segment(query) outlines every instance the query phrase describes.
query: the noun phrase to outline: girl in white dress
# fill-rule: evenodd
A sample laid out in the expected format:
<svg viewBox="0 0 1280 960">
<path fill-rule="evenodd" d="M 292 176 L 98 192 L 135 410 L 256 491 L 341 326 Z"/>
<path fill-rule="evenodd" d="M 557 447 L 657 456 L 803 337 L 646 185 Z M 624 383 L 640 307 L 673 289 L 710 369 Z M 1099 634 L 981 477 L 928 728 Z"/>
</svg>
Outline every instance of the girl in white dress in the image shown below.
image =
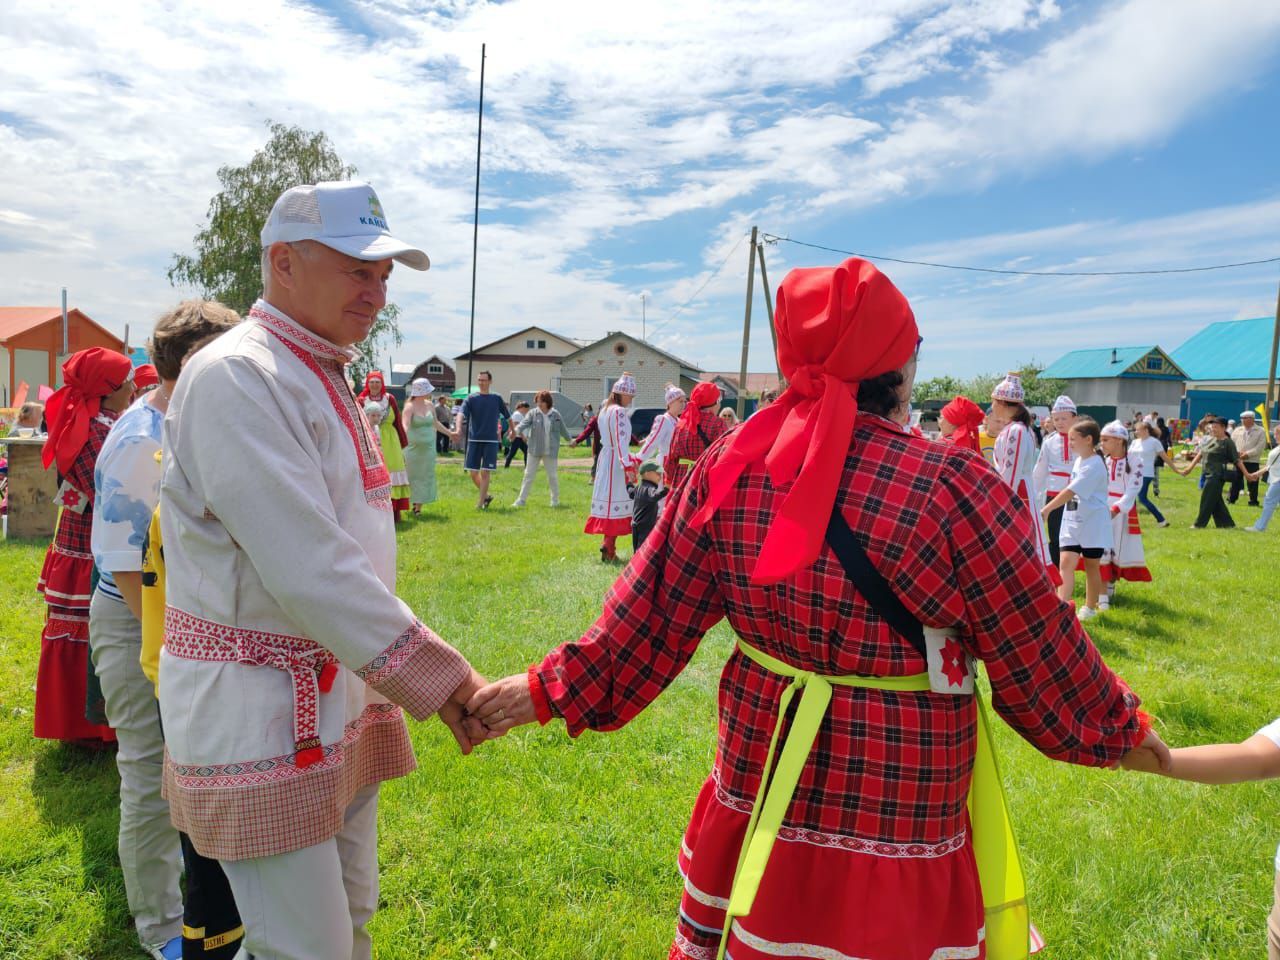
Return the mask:
<svg viewBox="0 0 1280 960">
<path fill-rule="evenodd" d="M 1088 418 L 1080 418 L 1069 430 L 1070 447 L 1076 456 L 1068 486 L 1041 509 L 1044 515 L 1061 506 L 1066 506 L 1060 534 L 1061 574 L 1060 599 L 1069 601 L 1073 592 L 1075 571 L 1082 562 L 1086 578 L 1086 604 L 1077 612 L 1081 621 L 1097 616 L 1102 588 L 1101 559 L 1112 545 L 1107 469 L 1097 449 L 1100 438 L 1099 424 Z"/>
<path fill-rule="evenodd" d="M 1026 407 L 1024 390 L 1018 373 L 1011 372 L 993 389 L 991 413 L 985 430 L 988 434 L 996 437 L 993 465 L 1002 478 L 1026 505 L 1035 548 L 1042 560 L 1051 582 L 1056 586 L 1061 584 L 1061 576 L 1051 559 L 1041 515 L 1038 511 L 1034 473 L 1037 460 L 1037 450 L 1030 413 Z"/>
<path fill-rule="evenodd" d="M 1141 453 L 1129 451 L 1129 434 L 1123 423 L 1114 420 L 1101 429 L 1101 442 L 1108 478 L 1109 509 L 1112 527 L 1112 543 L 1102 565 L 1103 578 L 1106 584 L 1106 592 L 1100 597 L 1100 610 L 1108 609 L 1114 596 L 1117 582 L 1122 579 L 1134 582 L 1149 582 L 1153 579 L 1145 561 L 1145 554 L 1136 503 L 1143 486 L 1143 459 Z"/>
<path fill-rule="evenodd" d="M 665 393 L 666 411 L 654 420 L 651 429 L 639 451 L 638 457 L 641 462 L 655 462 L 663 465 L 667 458 L 677 423 L 687 404 L 686 392 L 672 384 L 668 384 Z M 659 486 L 663 485 L 659 477 Z"/>
<path fill-rule="evenodd" d="M 595 475 L 590 513 L 583 532 L 602 535 L 601 558 L 604 562 L 617 561 L 616 537 L 631 534 L 632 502 L 627 487 L 627 470 L 636 464 L 637 458 L 630 451 L 631 424 L 628 409 L 635 397 L 636 387 L 634 377 L 624 372 L 613 386 L 609 400 L 598 416 L 601 450 Z"/>
</svg>

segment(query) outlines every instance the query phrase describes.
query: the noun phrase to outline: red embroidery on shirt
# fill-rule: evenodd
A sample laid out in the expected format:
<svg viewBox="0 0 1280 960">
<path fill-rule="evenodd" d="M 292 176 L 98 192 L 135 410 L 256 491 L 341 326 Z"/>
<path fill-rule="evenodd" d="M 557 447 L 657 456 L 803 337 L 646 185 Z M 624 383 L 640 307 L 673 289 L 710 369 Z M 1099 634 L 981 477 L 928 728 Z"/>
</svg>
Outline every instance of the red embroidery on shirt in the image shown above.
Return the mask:
<svg viewBox="0 0 1280 960">
<path fill-rule="evenodd" d="M 262 311 L 253 310 L 249 316 L 260 322 L 295 356 L 314 373 L 324 386 L 334 409 L 351 437 L 361 469 L 363 487 L 367 502 L 379 509 L 391 511 L 391 479 L 385 465 L 380 445 L 359 409 L 342 372 L 342 365 L 347 360 L 334 355 L 334 348 L 312 338 L 318 353 L 305 348 L 294 340 L 303 336 L 295 327 L 285 327 L 282 321 Z"/>
</svg>

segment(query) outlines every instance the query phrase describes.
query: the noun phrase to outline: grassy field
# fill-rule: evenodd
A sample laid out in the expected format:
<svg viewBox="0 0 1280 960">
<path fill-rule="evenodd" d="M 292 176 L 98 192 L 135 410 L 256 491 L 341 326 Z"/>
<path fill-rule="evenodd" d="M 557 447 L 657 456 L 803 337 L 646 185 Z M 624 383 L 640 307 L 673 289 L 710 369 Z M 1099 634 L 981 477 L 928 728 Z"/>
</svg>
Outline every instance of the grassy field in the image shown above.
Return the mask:
<svg viewBox="0 0 1280 960">
<path fill-rule="evenodd" d="M 522 730 L 463 759 L 438 722 L 413 727 L 421 770 L 383 788 L 381 810 L 382 909 L 373 923 L 378 958 L 496 958 L 665 958 L 681 886 L 673 862 L 689 809 L 713 757 L 716 679 L 731 643 L 723 624 L 712 631 L 686 673 L 645 714 L 620 733 L 568 739 L 561 727 Z M 1050 763 L 999 723 L 997 733 L 1029 878 L 1034 918 L 1049 940 L 1048 958 L 1256 958 L 1264 953 L 1280 797 L 1274 785 L 1209 788 Z M 33 691 L 43 607 L 33 588 L 44 545 L 0 544 L 0 958 L 137 958 L 116 860 L 116 775 L 113 760 L 30 737 Z M 1089 627 L 1106 659 L 1143 697 L 1169 742 L 1183 744 L 1244 738 L 1280 712 L 1274 690 L 1280 656 L 1272 643 L 1280 609 L 1272 592 L 1280 525 L 1268 535 L 1186 528 L 1194 515 L 1195 483 L 1174 478 L 1163 481 L 1170 529 L 1144 526 L 1154 585 L 1122 585 L 1118 606 Z M 555 644 L 575 638 L 590 623 L 616 570 L 599 564 L 596 539 L 579 535 L 590 495 L 585 473 L 562 476 L 564 507 L 550 511 L 542 479 L 526 511 L 506 509 L 519 485 L 518 469 L 498 473 L 494 508 L 476 512 L 470 485 L 452 463 L 440 468 L 442 500 L 400 533 L 400 593 L 423 618 L 492 677 L 521 670 Z M 1252 522 L 1258 509 L 1239 506 L 1236 521 Z"/>
</svg>

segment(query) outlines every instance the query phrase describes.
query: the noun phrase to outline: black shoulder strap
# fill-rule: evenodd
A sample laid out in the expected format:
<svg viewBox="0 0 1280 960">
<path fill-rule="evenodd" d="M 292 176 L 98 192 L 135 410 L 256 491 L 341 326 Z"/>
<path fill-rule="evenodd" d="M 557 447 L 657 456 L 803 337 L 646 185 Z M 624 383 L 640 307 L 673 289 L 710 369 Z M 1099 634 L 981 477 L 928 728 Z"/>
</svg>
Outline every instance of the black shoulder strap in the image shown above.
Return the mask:
<svg viewBox="0 0 1280 960">
<path fill-rule="evenodd" d="M 921 657 L 927 659 L 923 628 L 919 620 L 910 613 L 887 581 L 871 562 L 864 548 L 846 522 L 837 504 L 833 509 L 827 532 L 827 541 L 843 567 L 848 578 L 876 613 L 907 640 Z"/>
<path fill-rule="evenodd" d="M 705 447 L 710 447 L 711 442 L 704 431 L 700 423 L 696 428 L 697 434 L 702 441 Z"/>
</svg>

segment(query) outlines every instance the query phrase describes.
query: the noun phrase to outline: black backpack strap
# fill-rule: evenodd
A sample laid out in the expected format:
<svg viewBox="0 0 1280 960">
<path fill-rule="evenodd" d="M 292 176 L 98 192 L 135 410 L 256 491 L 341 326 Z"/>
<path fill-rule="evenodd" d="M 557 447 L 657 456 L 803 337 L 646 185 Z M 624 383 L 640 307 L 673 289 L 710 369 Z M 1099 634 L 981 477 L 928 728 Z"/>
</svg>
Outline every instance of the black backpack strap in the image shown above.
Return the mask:
<svg viewBox="0 0 1280 960">
<path fill-rule="evenodd" d="M 711 442 L 703 430 L 701 424 L 696 427 L 697 434 L 704 444 L 704 448 L 709 448 Z"/>
<path fill-rule="evenodd" d="M 848 578 L 875 612 L 908 641 L 922 658 L 928 660 L 923 627 L 917 618 L 910 613 L 887 581 L 870 560 L 864 548 L 845 520 L 837 504 L 833 509 L 827 531 L 827 541 L 839 560 Z"/>
</svg>

